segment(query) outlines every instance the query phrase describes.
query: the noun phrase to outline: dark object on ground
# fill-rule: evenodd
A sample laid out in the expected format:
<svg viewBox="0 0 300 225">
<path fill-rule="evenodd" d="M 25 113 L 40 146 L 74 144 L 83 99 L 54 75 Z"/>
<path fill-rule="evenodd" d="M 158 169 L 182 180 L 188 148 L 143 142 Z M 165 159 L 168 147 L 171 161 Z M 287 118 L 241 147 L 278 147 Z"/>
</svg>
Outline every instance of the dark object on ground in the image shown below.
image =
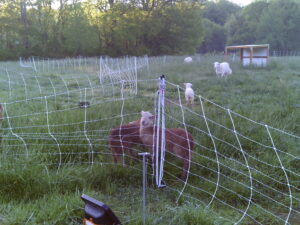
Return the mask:
<svg viewBox="0 0 300 225">
<path fill-rule="evenodd" d="M 82 199 L 85 203 L 84 211 L 85 211 L 84 225 L 90 225 L 88 224 L 99 225 L 121 225 L 121 223 L 119 220 L 108 206 L 101 202 L 84 194 L 81 197 Z"/>
<path fill-rule="evenodd" d="M 89 102 L 81 101 L 83 102 L 79 102 L 78 105 L 80 108 L 89 108 L 90 106 L 90 102 Z"/>
</svg>

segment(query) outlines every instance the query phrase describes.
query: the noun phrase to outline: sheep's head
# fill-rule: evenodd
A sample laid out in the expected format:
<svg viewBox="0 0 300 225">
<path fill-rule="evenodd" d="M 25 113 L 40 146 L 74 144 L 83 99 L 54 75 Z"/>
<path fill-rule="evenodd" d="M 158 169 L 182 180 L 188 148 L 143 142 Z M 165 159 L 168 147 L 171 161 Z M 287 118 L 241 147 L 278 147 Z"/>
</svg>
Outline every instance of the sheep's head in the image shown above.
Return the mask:
<svg viewBox="0 0 300 225">
<path fill-rule="evenodd" d="M 220 65 L 220 63 L 218 62 L 214 62 L 214 68 L 218 68 Z"/>
<path fill-rule="evenodd" d="M 146 111 L 141 111 L 141 115 L 140 124 L 141 127 L 148 127 L 153 126 L 154 122 L 154 115 L 153 115 L 149 112 L 148 111 L 144 112 Z"/>
<path fill-rule="evenodd" d="M 187 88 L 191 88 L 192 86 L 192 84 L 190 83 L 184 83 L 186 89 Z"/>
</svg>

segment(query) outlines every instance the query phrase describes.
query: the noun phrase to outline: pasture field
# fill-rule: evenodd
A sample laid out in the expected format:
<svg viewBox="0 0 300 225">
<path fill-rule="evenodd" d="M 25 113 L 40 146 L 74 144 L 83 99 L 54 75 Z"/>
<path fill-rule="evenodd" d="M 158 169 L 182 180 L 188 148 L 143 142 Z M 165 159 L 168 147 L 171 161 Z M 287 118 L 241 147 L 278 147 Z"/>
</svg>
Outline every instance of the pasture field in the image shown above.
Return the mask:
<svg viewBox="0 0 300 225">
<path fill-rule="evenodd" d="M 164 57 L 109 59 L 100 63 L 98 58 L 58 60 L 37 60 L 33 62 L 0 62 L 0 101 L 4 109 L 1 128 L 0 169 L 0 224 L 83 224 L 83 202 L 79 196 L 84 193 L 108 204 L 124 224 L 142 224 L 142 183 L 141 160 L 136 153 L 146 149 L 134 149 L 135 155 L 124 154 L 125 167 L 113 164 L 108 144 L 108 136 L 111 129 L 139 118 L 141 110 L 153 111 L 158 82 L 157 78 L 162 74 L 166 75 L 166 127 L 186 127 L 196 141 L 190 169 L 190 175 L 187 181 L 179 180 L 181 161 L 167 152 L 164 178 L 167 188 L 157 189 L 151 176 L 153 170 L 148 166 L 148 224 L 232 224 L 236 222 L 242 224 L 300 224 L 300 68 L 299 57 L 285 57 L 271 58 L 266 68 L 242 67 L 239 62 L 230 62 L 234 74 L 225 78 L 217 78 L 213 69 L 213 61 L 222 61 L 222 56 L 195 56 L 192 64 L 184 64 L 182 56 L 164 56 Z M 185 106 L 183 82 L 191 82 L 196 95 L 194 107 Z M 78 108 L 79 101 L 90 101 L 90 108 Z"/>
</svg>

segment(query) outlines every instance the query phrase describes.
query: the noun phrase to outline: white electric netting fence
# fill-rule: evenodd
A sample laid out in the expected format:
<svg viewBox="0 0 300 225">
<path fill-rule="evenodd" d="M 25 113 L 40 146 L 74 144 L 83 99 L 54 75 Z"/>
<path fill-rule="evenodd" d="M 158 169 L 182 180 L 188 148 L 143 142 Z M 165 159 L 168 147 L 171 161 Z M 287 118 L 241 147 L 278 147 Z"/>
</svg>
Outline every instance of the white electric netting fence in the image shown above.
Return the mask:
<svg viewBox="0 0 300 225">
<path fill-rule="evenodd" d="M 188 171 L 188 177 L 182 181 L 179 175 L 182 168 L 181 159 L 175 154 L 167 150 L 158 167 L 163 169 L 156 172 L 159 178 L 157 182 L 161 184 L 162 178 L 168 189 L 178 193 L 178 202 L 182 197 L 213 209 L 227 209 L 214 212 L 227 221 L 234 224 L 265 224 L 272 220 L 275 224 L 289 224 L 292 218 L 300 213 L 299 152 L 300 137 L 290 133 L 253 120 L 221 106 L 200 95 L 195 95 L 195 105 L 189 108 L 184 101 L 184 91 L 179 85 L 166 81 L 166 87 L 164 91 L 164 97 L 159 100 L 164 102 L 164 110 L 159 112 L 166 128 L 182 128 L 192 134 L 194 141 L 194 146 Z M 141 110 L 152 111 L 154 102 L 157 101 L 158 79 L 141 80 L 134 79 L 138 92 L 127 91 L 125 81 L 116 79 L 109 82 L 99 82 L 98 76 L 73 77 L 66 75 L 44 76 L 1 70 L 1 78 L 7 85 L 7 101 L 3 102 L 4 114 L 1 130 L 2 142 L 1 165 L 25 165 L 29 163 L 41 164 L 57 170 L 69 165 L 88 165 L 113 163 L 108 137 L 112 129 L 139 119 Z M 135 146 L 131 149 L 133 154 L 126 147 L 126 143 L 122 143 L 124 151 L 122 155 L 124 164 L 129 164 L 136 169 L 140 168 L 140 158 L 137 153 L 151 149 L 152 146 L 141 147 Z M 90 102 L 88 106 L 81 108 L 78 102 Z M 23 98 L 14 98 L 18 93 L 23 93 Z"/>
<path fill-rule="evenodd" d="M 57 75 L 66 79 L 79 81 L 87 77 L 91 87 L 95 82 L 96 76 L 99 81 L 97 82 L 101 84 L 113 83 L 123 81 L 126 85 L 127 88 L 136 93 L 137 91 L 137 85 L 136 81 L 138 76 L 138 70 L 147 69 L 149 75 L 149 61 L 148 56 L 140 57 L 126 57 L 113 59 L 108 57 L 100 57 L 89 58 L 83 57 L 60 59 L 53 59 L 37 57 L 31 57 L 27 59 L 20 57 L 19 62 L 20 67 L 33 70 L 35 73 L 27 75 L 31 77 L 34 76 L 38 83 L 41 75 L 46 74 L 53 74 L 53 76 Z M 85 77 L 81 77 L 83 73 Z M 8 72 L 9 75 L 12 72 Z"/>
</svg>

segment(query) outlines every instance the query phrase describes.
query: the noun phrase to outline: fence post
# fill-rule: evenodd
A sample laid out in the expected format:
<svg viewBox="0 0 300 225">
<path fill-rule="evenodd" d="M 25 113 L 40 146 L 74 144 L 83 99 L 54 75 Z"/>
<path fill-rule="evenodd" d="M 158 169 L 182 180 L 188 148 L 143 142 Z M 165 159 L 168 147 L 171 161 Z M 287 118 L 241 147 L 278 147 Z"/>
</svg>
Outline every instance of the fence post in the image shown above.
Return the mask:
<svg viewBox="0 0 300 225">
<path fill-rule="evenodd" d="M 147 156 L 151 155 L 150 154 L 149 152 L 142 152 L 144 153 L 139 153 L 137 154 L 143 157 L 143 195 L 143 208 L 142 215 L 143 221 L 143 225 L 147 224 L 146 223 L 147 212 L 146 207 L 146 196 L 147 180 Z"/>
<path fill-rule="evenodd" d="M 165 150 L 165 121 L 164 106 L 165 84 L 165 77 L 166 76 L 162 75 L 160 77 L 160 81 L 158 95 L 158 102 L 157 106 L 155 110 L 156 117 L 156 133 L 155 131 L 153 132 L 157 135 L 154 135 L 155 139 L 155 145 L 152 145 L 156 147 L 153 149 L 155 162 L 154 161 L 155 166 L 155 170 L 156 184 L 159 188 L 164 187 L 166 186 L 162 184 L 164 166 Z"/>
<path fill-rule="evenodd" d="M 134 61 L 135 71 L 135 93 L 137 96 L 138 88 L 137 87 L 138 83 L 137 68 L 137 59 L 138 58 L 134 57 Z"/>
</svg>

